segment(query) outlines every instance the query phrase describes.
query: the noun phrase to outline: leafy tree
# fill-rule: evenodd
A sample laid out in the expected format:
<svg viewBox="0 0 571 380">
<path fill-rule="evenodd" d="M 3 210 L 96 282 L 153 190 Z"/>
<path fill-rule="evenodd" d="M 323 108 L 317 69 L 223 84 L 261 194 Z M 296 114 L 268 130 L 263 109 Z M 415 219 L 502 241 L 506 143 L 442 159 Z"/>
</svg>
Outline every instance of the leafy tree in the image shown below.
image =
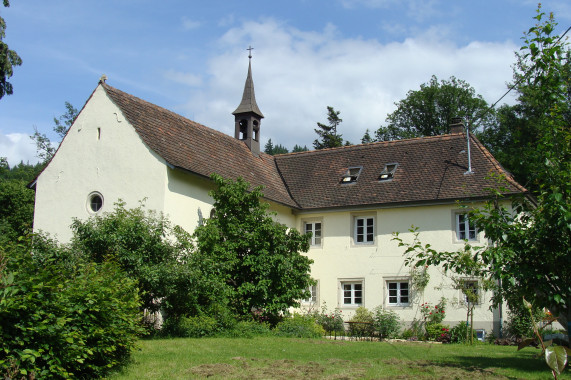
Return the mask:
<svg viewBox="0 0 571 380">
<path fill-rule="evenodd" d="M 293 152 L 301 152 L 308 151 L 308 150 L 307 146 L 301 147 L 301 146 L 296 144 L 293 148 L 292 151 Z"/>
<path fill-rule="evenodd" d="M 13 74 L 13 67 L 22 65 L 22 60 L 14 50 L 10 50 L 7 44 L 3 40 L 5 37 L 6 24 L 4 19 L 0 16 L 0 99 L 5 95 L 9 95 L 13 94 L 13 86 L 8 80 Z M 9 7 L 9 0 L 3 0 L 4 7 Z"/>
<path fill-rule="evenodd" d="M 26 187 L 27 182 L 15 179 L 0 179 L 0 245 L 10 241 L 16 240 L 19 236 L 23 236 L 31 233 L 33 221 L 35 195 L 33 191 Z"/>
<path fill-rule="evenodd" d="M 274 145 L 273 154 L 274 155 L 281 154 L 285 154 L 289 152 L 289 151 L 286 147 L 279 144 L 275 146 Z"/>
<path fill-rule="evenodd" d="M 60 137 L 60 140 L 64 138 L 67 132 L 77 117 L 79 111 L 70 103 L 67 100 L 65 103 L 66 112 L 58 118 L 54 117 L 54 123 L 55 125 L 53 129 Z"/>
<path fill-rule="evenodd" d="M 365 144 L 369 143 L 374 142 L 373 138 L 370 136 L 369 129 L 367 129 L 361 140 L 361 143 L 364 144 Z"/>
<path fill-rule="evenodd" d="M 30 137 L 36 143 L 37 155 L 44 165 L 52 158 L 55 153 L 56 149 L 48 137 L 44 134 L 40 133 L 36 127 L 34 127 L 34 134 Z M 57 133 L 62 140 L 64 138 L 67 132 L 77 117 L 78 113 L 77 109 L 73 107 L 68 101 L 65 102 L 66 112 L 58 118 L 54 117 L 54 124 L 53 131 Z"/>
<path fill-rule="evenodd" d="M 396 103 L 397 109 L 387 116 L 386 122 L 389 124 L 385 127 L 381 126 L 375 133 L 375 141 L 386 141 L 426 136 L 440 135 L 449 133 L 449 126 L 453 118 L 460 117 L 467 119 L 471 124 L 469 128 L 473 131 L 482 126 L 486 126 L 493 122 L 493 113 L 487 113 L 488 105 L 481 95 L 476 95 L 475 90 L 468 83 L 453 76 L 448 80 L 443 80 L 439 82 L 437 77 L 433 75 L 428 83 L 422 84 L 419 90 L 408 92 L 406 98 Z"/>
<path fill-rule="evenodd" d="M 519 85 L 519 105 L 528 109 L 528 115 L 537 125 L 537 135 L 535 143 L 523 158 L 529 162 L 528 169 L 537 187 L 536 198 L 533 203 L 526 198 L 515 198 L 510 207 L 506 206 L 505 199 L 499 192 L 494 194 L 484 207 L 470 211 L 469 217 L 493 244 L 486 247 L 473 247 L 467 244 L 461 252 L 438 252 L 426 245 L 415 243 L 407 244 L 408 264 L 417 266 L 429 264 L 440 265 L 459 274 L 473 274 L 487 279 L 490 284 L 498 284 L 494 287 L 496 303 L 504 299 L 515 308 L 521 307 L 523 296 L 536 307 L 549 309 L 567 329 L 571 336 L 571 129 L 569 123 L 569 75 L 563 72 L 568 69 L 569 46 L 565 41 L 552 35 L 556 22 L 551 14 L 546 20 L 544 14 L 539 7 L 536 18 L 537 22 L 523 37 L 524 45 L 515 69 L 517 76 L 522 76 Z"/>
<path fill-rule="evenodd" d="M 275 318 L 290 307 L 299 305 L 299 301 L 309 295 L 307 288 L 312 282 L 309 273 L 311 260 L 300 253 L 309 250 L 308 235 L 301 235 L 296 229 L 290 229 L 272 219 L 272 214 L 268 212 L 268 204 L 260 201 L 263 195 L 260 186 L 249 191 L 249 184 L 240 178 L 236 181 L 226 180 L 217 175 L 212 175 L 218 189 L 209 193 L 214 199 L 215 215 L 195 230 L 194 236 L 197 243 L 197 261 L 202 262 L 206 271 L 205 276 L 222 276 L 228 290 L 231 308 L 239 316 L 246 319 L 258 314 L 271 318 Z"/>
<path fill-rule="evenodd" d="M 269 139 L 264 148 L 264 152 L 267 154 L 272 155 L 274 147 L 272 142 L 271 139 Z"/>
<path fill-rule="evenodd" d="M 135 280 L 128 279 L 112 261 L 95 264 L 73 259 L 69 255 L 70 251 L 57 248 L 44 251 L 35 246 L 33 256 L 31 240 L 25 239 L 0 245 L 0 371 L 4 378 L 99 378 L 105 376 L 114 367 L 125 362 L 134 348 L 138 337 L 143 331 L 140 325 L 139 299 Z"/>
<path fill-rule="evenodd" d="M 216 302 L 223 303 L 223 297 L 218 290 L 220 286 L 216 283 L 216 277 L 202 279 L 200 269 L 202 264 L 193 259 L 190 236 L 179 227 L 173 227 L 164 215 L 150 211 L 144 211 L 142 206 L 132 209 L 125 208 L 124 202 L 119 202 L 112 212 L 94 216 L 84 221 L 75 218 L 71 227 L 73 231 L 72 246 L 78 251 L 83 253 L 89 261 L 100 263 L 110 259 L 118 263 L 121 268 L 130 277 L 138 281 L 141 290 L 142 308 L 152 312 L 162 309 L 166 318 L 178 318 L 183 315 L 193 315 L 202 313 Z"/>
<path fill-rule="evenodd" d="M 314 130 L 318 134 L 319 138 L 315 140 L 313 144 L 315 149 L 323 149 L 328 148 L 341 147 L 343 144 L 342 134 L 338 134 L 337 128 L 343 120 L 339 117 L 340 111 L 335 111 L 333 107 L 327 106 L 328 114 L 328 124 L 317 123 L 318 129 Z"/>
</svg>

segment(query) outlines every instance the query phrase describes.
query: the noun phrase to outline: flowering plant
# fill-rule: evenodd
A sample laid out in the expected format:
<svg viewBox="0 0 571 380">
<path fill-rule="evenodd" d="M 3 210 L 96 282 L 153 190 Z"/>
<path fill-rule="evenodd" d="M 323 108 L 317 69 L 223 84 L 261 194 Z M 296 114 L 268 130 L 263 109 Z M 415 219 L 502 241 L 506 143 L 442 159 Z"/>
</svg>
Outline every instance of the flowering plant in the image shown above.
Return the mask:
<svg viewBox="0 0 571 380">
<path fill-rule="evenodd" d="M 446 301 L 443 297 L 439 303 L 433 306 L 429 303 L 424 303 L 420 305 L 420 310 L 424 320 L 426 324 L 437 324 L 442 322 L 445 318 L 445 311 Z"/>
</svg>

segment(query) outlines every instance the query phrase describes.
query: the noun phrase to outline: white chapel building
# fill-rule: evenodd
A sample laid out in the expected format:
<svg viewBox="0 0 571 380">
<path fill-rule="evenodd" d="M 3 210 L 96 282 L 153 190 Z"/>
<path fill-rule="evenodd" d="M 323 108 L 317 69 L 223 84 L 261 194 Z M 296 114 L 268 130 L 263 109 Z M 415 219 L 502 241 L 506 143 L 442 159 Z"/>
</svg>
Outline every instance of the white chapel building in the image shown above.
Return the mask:
<svg viewBox="0 0 571 380">
<path fill-rule="evenodd" d="M 463 248 L 465 239 L 480 244 L 487 244 L 485 237 L 470 224 L 460 204 L 480 206 L 493 187 L 508 197 L 526 192 L 473 135 L 468 139 L 460 123 L 452 127 L 452 134 L 271 156 L 260 151 L 260 136 L 268 126 L 262 126 L 263 115 L 256 102 L 250 62 L 242 100 L 234 112 L 235 136 L 229 136 L 119 90 L 101 80 L 83 107 L 51 161 L 33 183 L 36 193 L 34 230 L 48 232 L 62 243 L 70 240 L 72 218 L 84 219 L 111 210 L 120 198 L 129 207 L 135 207 L 145 198 L 145 207 L 162 212 L 174 223 L 191 232 L 210 214 L 213 201 L 207 192 L 214 187 L 209 178 L 212 172 L 231 179 L 242 177 L 253 186 L 263 185 L 265 200 L 277 214 L 276 219 L 291 228 L 312 232 L 311 247 L 307 255 L 314 261 L 310 274 L 317 282 L 311 298 L 302 302 L 302 308 L 318 308 L 325 302 L 330 309 L 339 308 L 347 321 L 358 306 L 365 306 L 370 310 L 379 305 L 396 311 L 405 322 L 421 318 L 419 307 L 423 302 L 438 303 L 441 297 L 447 297 L 448 303 L 445 324 L 454 324 L 466 319 L 465 296 L 436 268 L 429 268 L 430 282 L 422 294 L 414 289 L 409 268 L 404 265 L 404 249 L 393 240 L 393 232 L 399 231 L 402 239 L 412 241 L 411 225 L 418 226 L 422 242 L 437 250 L 450 251 Z M 474 315 L 474 327 L 490 332 L 499 328 L 501 310 L 489 310 L 490 294 L 481 294 Z M 506 176 L 502 190 L 492 176 Z"/>
</svg>

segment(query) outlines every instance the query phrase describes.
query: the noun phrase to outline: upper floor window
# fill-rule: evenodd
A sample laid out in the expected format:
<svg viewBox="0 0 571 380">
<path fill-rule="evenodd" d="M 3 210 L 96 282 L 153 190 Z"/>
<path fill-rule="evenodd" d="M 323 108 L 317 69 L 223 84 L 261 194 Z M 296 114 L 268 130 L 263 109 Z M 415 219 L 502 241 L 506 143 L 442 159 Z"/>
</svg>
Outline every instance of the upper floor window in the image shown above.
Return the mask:
<svg viewBox="0 0 571 380">
<path fill-rule="evenodd" d="M 322 223 L 320 222 L 306 222 L 305 225 L 305 233 L 309 233 L 310 232 L 312 234 L 310 242 L 311 247 L 312 246 L 319 246 L 321 245 L 322 233 Z"/>
<path fill-rule="evenodd" d="M 359 176 L 362 169 L 362 167 L 350 167 L 345 173 L 342 177 L 341 182 L 342 183 L 346 184 L 347 183 L 352 183 L 356 182 Z"/>
<path fill-rule="evenodd" d="M 374 244 L 374 217 L 370 216 L 365 217 L 355 217 L 354 230 L 354 239 L 355 243 L 360 244 Z"/>
<path fill-rule="evenodd" d="M 467 213 L 459 213 L 455 215 L 456 221 L 456 236 L 458 240 L 477 240 L 477 230 L 474 224 L 470 222 Z"/>
<path fill-rule="evenodd" d="M 462 294 L 463 303 L 476 305 L 480 304 L 480 296 L 478 282 L 477 280 L 461 280 L 459 286 L 460 290 Z"/>
<path fill-rule="evenodd" d="M 382 181 L 387 181 L 392 179 L 393 178 L 397 168 L 398 164 L 396 163 L 392 163 L 390 164 L 386 164 L 384 170 L 380 173 L 379 180 Z"/>
<path fill-rule="evenodd" d="M 387 304 L 390 306 L 408 306 L 410 302 L 409 283 L 408 281 L 387 281 L 388 295 L 388 300 Z"/>
</svg>

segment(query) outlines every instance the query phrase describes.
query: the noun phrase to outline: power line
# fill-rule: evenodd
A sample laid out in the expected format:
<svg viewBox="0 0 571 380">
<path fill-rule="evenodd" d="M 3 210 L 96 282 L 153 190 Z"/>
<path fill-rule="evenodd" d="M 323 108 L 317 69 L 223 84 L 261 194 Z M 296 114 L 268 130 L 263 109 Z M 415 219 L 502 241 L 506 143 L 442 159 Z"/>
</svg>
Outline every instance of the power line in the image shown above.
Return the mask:
<svg viewBox="0 0 571 380">
<path fill-rule="evenodd" d="M 481 119 L 489 112 L 506 96 L 516 87 L 533 71 L 534 67 L 532 67 L 514 83 L 508 89 L 500 98 L 489 107 L 479 116 L 475 118 L 472 122 L 473 125 L 476 122 Z M 565 35 L 571 30 L 571 26 L 569 26 L 565 32 L 559 37 L 555 43 L 558 44 Z"/>
</svg>

